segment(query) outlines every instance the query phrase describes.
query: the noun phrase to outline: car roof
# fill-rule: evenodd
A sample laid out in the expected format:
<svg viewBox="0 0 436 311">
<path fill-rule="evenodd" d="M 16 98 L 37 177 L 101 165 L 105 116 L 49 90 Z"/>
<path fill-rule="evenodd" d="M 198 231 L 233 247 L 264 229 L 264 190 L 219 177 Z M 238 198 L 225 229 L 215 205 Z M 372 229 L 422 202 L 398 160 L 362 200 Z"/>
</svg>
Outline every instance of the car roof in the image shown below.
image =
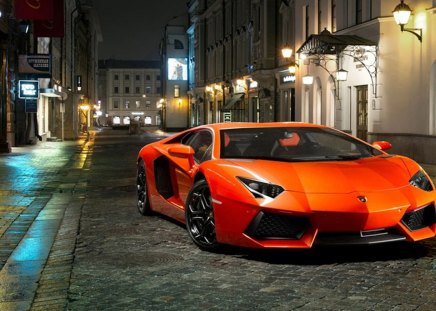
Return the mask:
<svg viewBox="0 0 436 311">
<path fill-rule="evenodd" d="M 324 128 L 327 126 L 315 124 L 302 122 L 268 122 L 264 123 L 246 122 L 231 122 L 227 123 L 219 123 L 204 125 L 196 128 L 211 128 L 215 130 L 229 129 L 244 128 L 261 128 L 282 127 L 313 127 Z"/>
</svg>

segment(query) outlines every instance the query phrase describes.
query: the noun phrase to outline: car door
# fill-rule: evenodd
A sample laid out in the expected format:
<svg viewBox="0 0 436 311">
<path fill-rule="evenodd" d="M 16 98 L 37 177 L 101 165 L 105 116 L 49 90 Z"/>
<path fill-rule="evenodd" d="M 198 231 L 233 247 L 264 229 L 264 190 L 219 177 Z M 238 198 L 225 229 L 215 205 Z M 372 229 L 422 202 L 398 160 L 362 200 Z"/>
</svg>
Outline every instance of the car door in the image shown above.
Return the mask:
<svg viewBox="0 0 436 311">
<path fill-rule="evenodd" d="M 180 199 L 185 202 L 188 194 L 193 184 L 195 176 L 198 170 L 199 165 L 204 162 L 211 159 L 213 144 L 213 135 L 211 131 L 207 130 L 200 130 L 190 137 L 184 144 L 191 146 L 194 151 L 194 156 L 193 154 L 194 161 L 192 166 L 190 170 L 186 171 L 180 168 L 176 168 L 176 178 L 178 189 Z"/>
</svg>

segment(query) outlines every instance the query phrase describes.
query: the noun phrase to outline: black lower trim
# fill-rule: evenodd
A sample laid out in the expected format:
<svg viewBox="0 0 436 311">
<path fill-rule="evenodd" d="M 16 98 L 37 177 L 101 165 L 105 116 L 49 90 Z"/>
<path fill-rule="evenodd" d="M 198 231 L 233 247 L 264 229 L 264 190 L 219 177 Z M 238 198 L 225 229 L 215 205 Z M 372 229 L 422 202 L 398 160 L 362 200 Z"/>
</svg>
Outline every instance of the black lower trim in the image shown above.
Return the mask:
<svg viewBox="0 0 436 311">
<path fill-rule="evenodd" d="M 310 224 L 307 218 L 275 213 L 270 213 L 261 211 L 252 221 L 245 232 L 248 235 L 256 239 L 292 239 L 294 240 L 299 239 L 303 236 Z"/>
<path fill-rule="evenodd" d="M 396 234 L 387 232 L 379 235 L 366 235 L 359 233 L 329 233 L 319 234 L 315 240 L 315 244 L 320 245 L 364 245 L 379 244 L 384 243 L 405 241 L 406 237 Z"/>
</svg>

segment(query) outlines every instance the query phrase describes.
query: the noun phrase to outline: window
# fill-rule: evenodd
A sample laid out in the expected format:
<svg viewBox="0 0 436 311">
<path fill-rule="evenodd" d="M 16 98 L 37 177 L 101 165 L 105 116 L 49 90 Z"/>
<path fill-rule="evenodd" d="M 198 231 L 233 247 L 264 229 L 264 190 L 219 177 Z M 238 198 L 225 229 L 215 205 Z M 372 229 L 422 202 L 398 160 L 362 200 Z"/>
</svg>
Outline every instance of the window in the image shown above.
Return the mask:
<svg viewBox="0 0 436 311">
<path fill-rule="evenodd" d="M 184 49 L 184 47 L 183 43 L 179 40 L 175 39 L 174 42 L 174 49 Z"/>
<path fill-rule="evenodd" d="M 136 108 L 140 108 L 140 101 L 135 101 Z"/>
<path fill-rule="evenodd" d="M 149 109 L 151 108 L 151 101 L 146 101 L 145 106 L 148 110 Z"/>
<path fill-rule="evenodd" d="M 212 134 L 208 131 L 201 131 L 196 133 L 187 140 L 186 144 L 191 146 L 194 150 L 194 158 L 197 163 L 200 163 L 211 159 L 212 149 L 213 143 Z"/>
<path fill-rule="evenodd" d="M 119 93 L 119 89 L 116 85 L 116 87 L 114 87 L 114 93 L 117 94 Z"/>
<path fill-rule="evenodd" d="M 136 81 L 139 81 L 140 79 L 140 75 L 136 75 L 135 78 Z"/>
<path fill-rule="evenodd" d="M 331 28 L 332 32 L 336 32 L 337 29 L 336 24 L 336 0 L 332 0 L 331 5 Z"/>
<path fill-rule="evenodd" d="M 174 97 L 176 98 L 180 97 L 180 86 L 178 85 L 174 85 Z"/>
<path fill-rule="evenodd" d="M 125 87 L 125 93 L 128 94 L 130 93 L 130 88 L 129 87 Z"/>
<path fill-rule="evenodd" d="M 118 74 L 114 74 L 114 80 L 119 80 L 119 78 Z"/>
<path fill-rule="evenodd" d="M 125 76 L 125 80 L 129 80 L 130 78 L 130 77 L 127 73 Z"/>
<path fill-rule="evenodd" d="M 363 0 L 357 0 L 356 3 L 356 24 L 361 24 L 363 20 L 362 1 Z"/>
<path fill-rule="evenodd" d="M 147 94 L 150 94 L 151 92 L 151 87 L 147 86 L 145 89 L 145 93 Z"/>
<path fill-rule="evenodd" d="M 157 75 L 156 78 L 157 81 L 160 81 L 161 79 L 160 75 Z"/>
<path fill-rule="evenodd" d="M 161 92 L 161 87 L 156 87 L 156 91 L 159 95 Z"/>
<path fill-rule="evenodd" d="M 322 24 L 322 14 L 321 5 L 322 1 L 320 0 L 318 0 L 318 33 L 321 33 L 323 29 Z"/>
<path fill-rule="evenodd" d="M 130 101 L 126 101 L 125 104 L 125 109 L 130 109 Z"/>
<path fill-rule="evenodd" d="M 151 80 L 151 77 L 148 73 L 146 76 L 146 80 L 149 81 Z"/>
<path fill-rule="evenodd" d="M 118 100 L 114 100 L 113 103 L 113 107 L 114 109 L 118 109 L 119 107 L 119 101 Z"/>
<path fill-rule="evenodd" d="M 304 17 L 305 15 L 304 24 L 305 34 L 306 40 L 309 36 L 309 19 L 310 21 L 309 14 L 309 7 L 308 5 L 304 7 Z"/>
<path fill-rule="evenodd" d="M 138 94 L 140 93 L 140 87 L 136 87 L 135 89 L 135 93 Z"/>
</svg>

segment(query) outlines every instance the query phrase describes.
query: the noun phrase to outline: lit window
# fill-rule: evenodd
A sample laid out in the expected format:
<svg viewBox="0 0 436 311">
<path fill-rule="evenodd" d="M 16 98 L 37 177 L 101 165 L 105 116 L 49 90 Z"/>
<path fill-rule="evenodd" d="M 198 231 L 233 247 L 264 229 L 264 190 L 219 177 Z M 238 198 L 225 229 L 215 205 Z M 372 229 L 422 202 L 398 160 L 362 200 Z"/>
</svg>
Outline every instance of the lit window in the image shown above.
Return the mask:
<svg viewBox="0 0 436 311">
<path fill-rule="evenodd" d="M 174 97 L 176 98 L 180 97 L 180 86 L 178 85 L 174 85 Z"/>
<path fill-rule="evenodd" d="M 125 104 L 125 109 L 129 109 L 130 107 L 130 101 L 126 101 Z"/>
<path fill-rule="evenodd" d="M 136 107 L 136 108 L 140 108 L 140 101 L 135 101 Z"/>
</svg>

